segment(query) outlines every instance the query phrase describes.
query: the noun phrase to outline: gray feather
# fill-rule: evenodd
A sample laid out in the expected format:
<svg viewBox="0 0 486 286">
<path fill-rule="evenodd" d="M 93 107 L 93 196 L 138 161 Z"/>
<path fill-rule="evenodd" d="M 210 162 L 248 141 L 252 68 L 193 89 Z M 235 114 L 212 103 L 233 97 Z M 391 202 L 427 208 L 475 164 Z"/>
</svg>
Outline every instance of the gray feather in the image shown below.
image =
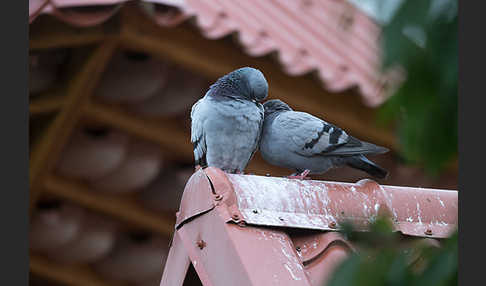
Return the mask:
<svg viewBox="0 0 486 286">
<path fill-rule="evenodd" d="M 191 113 L 191 141 L 194 146 L 194 155 L 196 164 L 203 166 L 213 166 L 229 172 L 243 171 L 257 149 L 260 139 L 264 116 L 264 110 L 259 101 L 267 97 L 268 85 L 261 72 L 252 68 L 242 68 L 224 76 L 211 86 L 205 96 L 193 105 Z"/>
<path fill-rule="evenodd" d="M 369 154 L 385 153 L 388 149 L 358 139 L 349 135 L 342 129 L 319 118 L 304 112 L 293 111 L 289 106 L 279 100 L 271 100 L 264 103 L 266 115 L 263 128 L 260 149 L 263 158 L 270 163 L 278 166 L 285 167 L 302 171 L 307 169 L 314 173 L 323 173 L 332 168 L 347 165 L 353 166 L 347 158 Z M 355 162 L 354 158 L 351 162 Z"/>
</svg>

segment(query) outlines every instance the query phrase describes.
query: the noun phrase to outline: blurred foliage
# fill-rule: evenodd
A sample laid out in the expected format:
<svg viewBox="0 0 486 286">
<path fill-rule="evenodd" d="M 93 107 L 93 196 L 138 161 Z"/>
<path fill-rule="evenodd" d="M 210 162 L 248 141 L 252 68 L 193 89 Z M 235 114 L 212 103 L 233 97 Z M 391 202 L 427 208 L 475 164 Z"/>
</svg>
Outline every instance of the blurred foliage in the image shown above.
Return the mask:
<svg viewBox="0 0 486 286">
<path fill-rule="evenodd" d="M 379 110 L 379 119 L 383 122 L 395 121 L 397 125 L 401 147 L 401 154 L 408 163 L 419 164 L 425 167 L 429 174 L 436 175 L 452 160 L 457 158 L 457 147 L 458 79 L 457 0 L 424 0 L 420 1 L 404 1 L 389 22 L 383 25 L 383 36 L 382 41 L 385 53 L 383 66 L 385 70 L 398 64 L 405 70 L 406 78 L 404 82 Z"/>
<path fill-rule="evenodd" d="M 339 265 L 327 286 L 379 286 L 383 285 L 392 286 L 403 286 L 407 285 L 420 286 L 442 286 L 457 285 L 458 269 L 458 236 L 457 231 L 451 236 L 441 242 L 441 247 L 437 247 L 426 244 L 421 240 L 414 240 L 404 243 L 403 238 L 396 232 L 392 232 L 391 222 L 383 218 L 379 218 L 371 224 L 369 232 L 361 232 L 355 231 L 350 223 L 343 224 L 342 233 L 346 238 L 359 248 L 358 252 L 351 255 Z"/>
</svg>

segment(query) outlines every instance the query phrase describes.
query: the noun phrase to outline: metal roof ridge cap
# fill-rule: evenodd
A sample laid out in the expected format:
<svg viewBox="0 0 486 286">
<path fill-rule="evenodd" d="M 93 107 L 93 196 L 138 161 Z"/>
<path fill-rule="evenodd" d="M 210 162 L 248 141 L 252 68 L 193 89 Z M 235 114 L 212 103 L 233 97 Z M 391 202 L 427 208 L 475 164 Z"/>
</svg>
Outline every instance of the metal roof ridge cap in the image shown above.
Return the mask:
<svg viewBox="0 0 486 286">
<path fill-rule="evenodd" d="M 235 191 L 233 185 L 229 179 L 226 173 L 220 169 L 215 167 L 206 167 L 204 171 L 211 185 L 215 198 L 228 206 L 237 205 L 237 200 Z"/>
<path fill-rule="evenodd" d="M 245 222 L 253 225 L 276 226 L 311 229 L 332 230 L 336 228 L 339 220 L 353 218 L 360 224 L 366 224 L 380 213 L 384 212 L 389 214 L 394 219 L 394 228 L 406 235 L 442 238 L 448 236 L 453 229 L 457 227 L 457 191 L 444 191 L 432 189 L 408 187 L 410 192 L 397 191 L 393 186 L 383 186 L 372 180 L 368 179 L 361 180 L 356 183 L 349 183 L 318 181 L 312 180 L 308 181 L 292 180 L 275 177 L 232 175 L 226 175 L 231 182 L 236 201 L 232 206 L 237 208 Z M 315 190 L 316 186 L 323 191 Z"/>
<path fill-rule="evenodd" d="M 179 228 L 187 221 L 214 208 L 213 196 L 212 195 L 213 189 L 211 181 L 204 171 L 200 169 L 193 174 L 186 183 L 181 200 L 179 210 L 176 214 L 175 230 Z M 203 188 L 207 188 L 207 192 L 204 191 Z"/>
</svg>

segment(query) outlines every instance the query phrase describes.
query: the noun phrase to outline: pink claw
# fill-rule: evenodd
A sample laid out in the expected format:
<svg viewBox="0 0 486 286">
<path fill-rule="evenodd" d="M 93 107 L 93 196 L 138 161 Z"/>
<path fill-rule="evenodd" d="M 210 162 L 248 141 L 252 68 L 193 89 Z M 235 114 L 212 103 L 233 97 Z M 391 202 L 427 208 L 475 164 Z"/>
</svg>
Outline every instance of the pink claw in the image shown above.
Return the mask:
<svg viewBox="0 0 486 286">
<path fill-rule="evenodd" d="M 307 170 L 306 168 L 306 170 L 301 173 L 302 174 L 296 175 L 291 175 L 286 178 L 292 179 L 309 180 L 312 178 L 306 176 L 310 173 L 310 170 Z"/>
</svg>

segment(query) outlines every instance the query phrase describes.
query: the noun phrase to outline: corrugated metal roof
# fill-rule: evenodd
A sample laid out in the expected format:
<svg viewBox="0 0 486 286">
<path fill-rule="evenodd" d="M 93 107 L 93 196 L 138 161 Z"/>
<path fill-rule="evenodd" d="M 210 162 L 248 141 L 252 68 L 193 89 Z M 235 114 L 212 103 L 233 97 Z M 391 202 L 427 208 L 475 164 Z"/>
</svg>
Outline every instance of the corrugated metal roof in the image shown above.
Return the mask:
<svg viewBox="0 0 486 286">
<path fill-rule="evenodd" d="M 383 102 L 386 96 L 384 89 L 387 81 L 393 80 L 393 71 L 385 75 L 379 72 L 381 53 L 379 43 L 380 27 L 371 18 L 347 1 L 319 0 L 286 1 L 276 0 L 266 1 L 178 0 L 140 0 L 140 4 L 159 25 L 174 26 L 194 16 L 197 25 L 206 37 L 216 39 L 237 32 L 239 41 L 247 53 L 253 56 L 260 56 L 276 51 L 280 62 L 288 74 L 296 76 L 315 71 L 327 90 L 337 92 L 353 87 L 358 87 L 366 103 L 371 106 L 375 106 Z M 40 13 L 48 13 L 72 25 L 83 27 L 101 24 L 115 14 L 127 0 L 30 0 L 29 5 L 30 22 Z"/>
</svg>

